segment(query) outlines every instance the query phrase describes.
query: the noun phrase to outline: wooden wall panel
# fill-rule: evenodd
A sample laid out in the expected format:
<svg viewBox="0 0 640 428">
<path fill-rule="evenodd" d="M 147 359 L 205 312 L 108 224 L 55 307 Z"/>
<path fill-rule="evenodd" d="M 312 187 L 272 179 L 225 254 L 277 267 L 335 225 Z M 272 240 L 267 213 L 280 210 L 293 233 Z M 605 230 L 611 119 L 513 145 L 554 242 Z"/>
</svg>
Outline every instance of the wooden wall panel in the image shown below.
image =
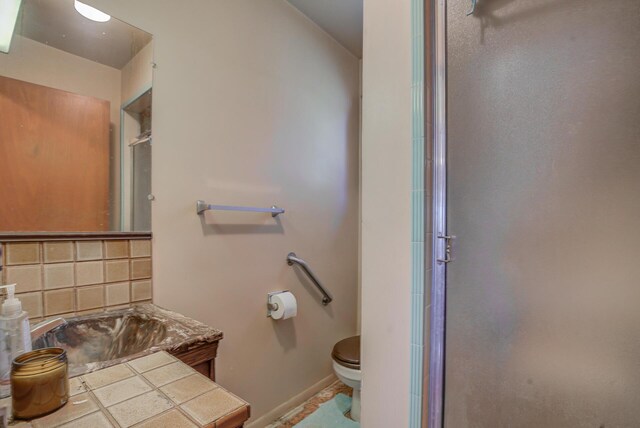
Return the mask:
<svg viewBox="0 0 640 428">
<path fill-rule="evenodd" d="M 0 76 L 0 231 L 109 231 L 109 150 L 110 102 L 84 96 Z"/>
</svg>

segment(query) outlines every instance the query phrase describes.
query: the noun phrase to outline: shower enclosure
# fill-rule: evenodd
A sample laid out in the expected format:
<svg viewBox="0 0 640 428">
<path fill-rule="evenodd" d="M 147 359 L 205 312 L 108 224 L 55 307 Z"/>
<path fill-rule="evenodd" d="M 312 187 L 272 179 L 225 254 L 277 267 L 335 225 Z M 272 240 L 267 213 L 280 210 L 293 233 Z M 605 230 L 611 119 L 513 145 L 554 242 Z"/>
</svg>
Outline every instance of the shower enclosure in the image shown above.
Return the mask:
<svg viewBox="0 0 640 428">
<path fill-rule="evenodd" d="M 434 63 L 436 84 L 436 188 L 434 233 L 443 236 L 435 245 L 435 257 L 442 259 L 435 269 L 432 316 L 429 426 L 434 427 L 631 427 L 640 424 L 640 0 L 478 0 L 474 13 L 467 15 L 473 2 L 436 0 Z M 452 251 L 446 255 L 445 244 L 450 243 Z"/>
</svg>

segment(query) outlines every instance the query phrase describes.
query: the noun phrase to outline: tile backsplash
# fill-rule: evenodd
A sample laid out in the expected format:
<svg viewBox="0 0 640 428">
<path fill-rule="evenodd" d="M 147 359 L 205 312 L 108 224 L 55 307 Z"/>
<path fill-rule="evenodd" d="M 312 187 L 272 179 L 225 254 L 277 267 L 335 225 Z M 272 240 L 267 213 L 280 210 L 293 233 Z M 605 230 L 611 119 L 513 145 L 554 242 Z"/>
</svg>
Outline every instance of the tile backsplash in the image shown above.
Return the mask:
<svg viewBox="0 0 640 428">
<path fill-rule="evenodd" d="M 16 283 L 16 293 L 33 323 L 45 318 L 62 315 L 80 315 L 127 307 L 134 303 L 152 302 L 152 277 L 151 240 L 147 239 L 124 240 L 12 242 L 2 243 L 2 284 Z"/>
</svg>

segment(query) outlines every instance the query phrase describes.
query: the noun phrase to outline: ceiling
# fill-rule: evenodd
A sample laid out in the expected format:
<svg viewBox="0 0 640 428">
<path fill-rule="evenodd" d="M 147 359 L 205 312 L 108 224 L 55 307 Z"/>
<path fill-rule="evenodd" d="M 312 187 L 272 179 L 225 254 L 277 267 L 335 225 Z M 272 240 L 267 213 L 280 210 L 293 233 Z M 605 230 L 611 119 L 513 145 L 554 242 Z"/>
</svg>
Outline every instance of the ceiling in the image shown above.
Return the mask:
<svg viewBox="0 0 640 428">
<path fill-rule="evenodd" d="M 104 23 L 92 22 L 75 11 L 73 0 L 24 0 L 16 32 L 25 37 L 87 59 L 119 69 L 128 63 L 152 38 L 150 34 L 114 18 Z M 363 26 L 362 22 L 363 0 L 287 0 L 294 6 L 358 58 L 362 58 L 362 42 Z"/>
<path fill-rule="evenodd" d="M 363 14 L 363 0 L 287 0 L 294 6 L 346 48 L 358 58 L 362 58 Z"/>
<path fill-rule="evenodd" d="M 145 46 L 151 41 L 152 35 L 127 24 L 112 17 L 110 21 L 102 23 L 92 21 L 79 14 L 75 9 L 73 0 L 24 0 L 16 31 L 22 36 L 67 52 L 120 70 Z"/>
</svg>

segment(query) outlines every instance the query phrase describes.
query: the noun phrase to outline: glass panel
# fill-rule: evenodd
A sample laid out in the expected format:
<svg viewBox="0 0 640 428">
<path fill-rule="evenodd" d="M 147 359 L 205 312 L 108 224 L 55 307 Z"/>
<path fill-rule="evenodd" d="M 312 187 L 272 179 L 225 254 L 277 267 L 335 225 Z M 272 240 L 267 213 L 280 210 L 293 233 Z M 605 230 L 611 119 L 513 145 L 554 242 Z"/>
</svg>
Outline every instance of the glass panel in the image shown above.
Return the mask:
<svg viewBox="0 0 640 428">
<path fill-rule="evenodd" d="M 151 192 L 151 144 L 146 142 L 133 147 L 133 188 L 132 192 L 133 196 L 132 225 L 134 230 L 151 230 L 151 202 L 150 198 Z"/>
<path fill-rule="evenodd" d="M 448 231 L 457 237 L 454 245 L 455 261 L 447 267 L 445 422 L 446 427 L 633 427 L 640 421 L 640 330 L 640 286 L 640 143 L 640 48 L 640 3 L 636 0 L 499 1 L 479 0 L 476 16 L 465 16 L 471 1 L 448 1 Z"/>
<path fill-rule="evenodd" d="M 9 53 L 0 56 L 0 232 L 97 232 L 150 230 L 150 208 L 138 213 L 136 225 L 131 223 L 130 187 L 136 172 L 131 163 L 129 130 L 122 108 L 149 91 L 152 83 L 152 35 L 110 16 L 81 7 L 73 0 L 23 0 Z M 150 157 L 144 166 L 149 174 Z M 147 122 L 152 118 L 149 104 Z"/>
</svg>

